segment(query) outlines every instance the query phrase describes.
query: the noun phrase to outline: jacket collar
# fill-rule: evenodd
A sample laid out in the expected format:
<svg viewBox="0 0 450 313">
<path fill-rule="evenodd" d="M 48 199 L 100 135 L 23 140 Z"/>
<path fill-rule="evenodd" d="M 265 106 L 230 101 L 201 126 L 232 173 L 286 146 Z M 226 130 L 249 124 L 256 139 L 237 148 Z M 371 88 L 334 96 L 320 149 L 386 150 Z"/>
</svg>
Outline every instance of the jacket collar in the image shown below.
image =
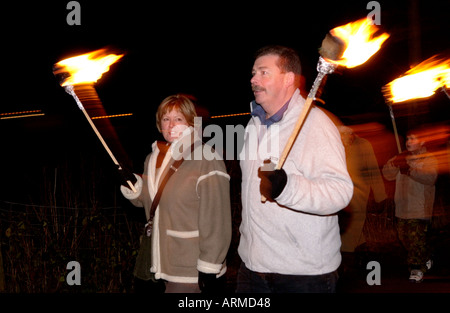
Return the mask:
<svg viewBox="0 0 450 313">
<path fill-rule="evenodd" d="M 274 123 L 281 121 L 285 115 L 287 111 L 291 111 L 294 105 L 294 104 L 298 102 L 298 98 L 301 97 L 299 89 L 296 89 L 289 101 L 273 115 L 267 119 L 265 118 L 266 113 L 262 107 L 262 106 L 258 104 L 253 100 L 250 104 L 251 116 L 258 117 L 262 125 L 266 125 L 268 127 Z"/>
</svg>

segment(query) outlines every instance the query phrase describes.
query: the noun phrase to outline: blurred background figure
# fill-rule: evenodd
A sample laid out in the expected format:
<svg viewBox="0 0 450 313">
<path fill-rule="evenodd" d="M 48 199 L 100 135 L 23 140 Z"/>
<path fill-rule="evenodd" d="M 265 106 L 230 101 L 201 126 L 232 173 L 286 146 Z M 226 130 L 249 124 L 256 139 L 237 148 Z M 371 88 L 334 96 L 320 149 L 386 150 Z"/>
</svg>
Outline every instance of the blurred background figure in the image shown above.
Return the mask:
<svg viewBox="0 0 450 313">
<path fill-rule="evenodd" d="M 450 195 L 448 192 L 448 187 L 450 183 L 450 123 L 434 123 L 431 125 L 427 125 L 423 131 L 423 135 L 425 138 L 427 152 L 432 154 L 437 159 L 438 176 L 435 184 L 436 188 L 435 200 L 433 209 L 432 226 L 435 230 L 440 232 L 449 228 L 450 224 Z"/>
<path fill-rule="evenodd" d="M 345 149 L 346 153 L 346 159 L 348 171 L 352 179 L 354 186 L 354 191 L 352 199 L 348 206 L 339 213 L 339 220 L 342 244 L 341 251 L 346 252 L 354 252 L 356 247 L 364 243 L 365 239 L 363 229 L 366 218 L 368 204 L 371 193 L 376 204 L 380 211 L 384 209 L 385 203 L 387 196 L 384 184 L 375 153 L 371 143 L 367 140 L 356 135 L 351 127 L 340 125 L 342 126 L 338 126 Z"/>
<path fill-rule="evenodd" d="M 397 219 L 397 230 L 399 239 L 407 253 L 407 263 L 409 268 L 410 274 L 409 280 L 413 282 L 421 282 L 426 271 L 431 268 L 431 252 L 427 240 L 427 233 L 432 218 L 436 187 L 435 186 L 438 174 L 438 163 L 433 154 L 429 153 L 425 145 L 426 141 L 426 131 L 422 128 L 416 128 L 407 132 L 406 143 L 406 151 L 390 159 L 384 166 L 382 171 L 385 178 L 389 180 L 395 180 L 396 184 L 394 200 L 395 200 L 395 215 Z"/>
</svg>

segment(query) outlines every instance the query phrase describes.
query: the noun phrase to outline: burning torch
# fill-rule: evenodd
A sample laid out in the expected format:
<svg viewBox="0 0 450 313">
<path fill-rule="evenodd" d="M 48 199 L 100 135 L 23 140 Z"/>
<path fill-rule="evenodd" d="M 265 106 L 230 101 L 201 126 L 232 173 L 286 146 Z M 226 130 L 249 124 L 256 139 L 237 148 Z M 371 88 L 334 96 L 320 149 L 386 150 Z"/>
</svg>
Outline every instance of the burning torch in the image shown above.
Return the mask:
<svg viewBox="0 0 450 313">
<path fill-rule="evenodd" d="M 440 87 L 447 95 L 446 88 L 450 88 L 450 60 L 436 55 L 419 64 L 408 71 L 402 76 L 385 85 L 382 89 L 383 94 L 390 111 L 390 114 L 394 129 L 395 136 L 399 153 L 401 153 L 401 149 L 392 106 L 394 103 L 403 102 L 414 99 L 431 97 Z"/>
<path fill-rule="evenodd" d="M 102 77 L 103 73 L 109 71 L 109 67 L 120 59 L 124 55 L 107 54 L 104 48 L 96 51 L 66 59 L 56 63 L 53 70 L 54 74 L 61 78 L 61 85 L 74 99 L 78 107 L 84 114 L 89 123 L 105 149 L 120 172 L 122 167 L 110 149 L 85 109 L 82 102 L 77 94 L 77 92 L 83 95 L 82 99 L 88 99 L 100 102 L 94 87 L 94 83 Z M 131 190 L 136 191 L 132 182 L 127 179 L 127 183 Z"/>
<path fill-rule="evenodd" d="M 281 169 L 298 135 L 307 116 L 313 101 L 315 100 L 315 96 L 325 76 L 333 73 L 336 68 L 341 65 L 350 68 L 358 66 L 365 62 L 380 49 L 382 44 L 390 36 L 384 33 L 374 36 L 378 29 L 371 20 L 364 18 L 357 21 L 332 29 L 325 37 L 319 50 L 320 57 L 317 66 L 318 74 L 311 88 L 299 117 L 292 133 L 288 140 L 275 169 Z M 262 202 L 267 200 L 262 195 Z"/>
</svg>

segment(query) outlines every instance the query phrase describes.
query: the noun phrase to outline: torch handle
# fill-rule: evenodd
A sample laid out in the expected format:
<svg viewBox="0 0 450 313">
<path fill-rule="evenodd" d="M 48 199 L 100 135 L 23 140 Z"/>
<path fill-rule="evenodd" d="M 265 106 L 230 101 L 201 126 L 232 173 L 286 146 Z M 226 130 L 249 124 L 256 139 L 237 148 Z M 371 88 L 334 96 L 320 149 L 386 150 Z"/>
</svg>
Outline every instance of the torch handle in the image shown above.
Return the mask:
<svg viewBox="0 0 450 313">
<path fill-rule="evenodd" d="M 395 118 L 393 111 L 392 106 L 393 105 L 389 104 L 388 105 L 390 112 L 390 116 L 392 121 L 394 133 L 398 150 L 399 153 L 403 152 L 402 151 L 401 146 L 399 141 L 399 137 L 396 125 Z"/>
<path fill-rule="evenodd" d="M 306 119 L 309 112 L 314 99 L 320 85 L 323 79 L 327 73 L 320 70 L 315 80 L 306 100 L 304 104 L 301 112 L 294 128 L 286 144 L 278 162 L 275 169 L 281 169 L 284 164 L 291 149 Z M 267 200 L 262 194 L 261 197 L 261 201 L 264 202 Z"/>
<path fill-rule="evenodd" d="M 117 165 L 119 170 L 123 169 L 122 168 L 107 144 L 104 140 L 102 136 L 93 122 L 89 115 L 83 107 L 81 110 L 90 124 L 99 139 L 113 161 L 115 165 Z M 134 186 L 131 182 L 132 181 L 127 180 L 127 182 L 131 190 L 136 193 L 137 192 Z"/>
<path fill-rule="evenodd" d="M 101 142 L 105 149 L 107 151 L 114 163 L 116 165 L 121 169 L 119 162 L 117 160 L 108 146 L 104 140 L 102 136 L 96 127 L 86 110 L 83 108 L 81 111 L 83 112 L 86 118 L 90 124 L 92 128 Z"/>
<path fill-rule="evenodd" d="M 290 137 L 289 137 L 284 149 L 276 166 L 275 165 L 275 170 L 280 169 L 281 169 L 296 139 L 296 138 L 300 131 L 309 111 L 313 101 L 313 99 L 308 97 L 303 107 L 296 124 L 294 129 Z M 261 200 L 262 202 L 266 202 L 267 200 L 265 196 L 261 195 Z"/>
<path fill-rule="evenodd" d="M 65 87 L 66 92 L 68 92 L 73 97 L 77 104 L 79 108 L 84 114 L 91 126 L 97 136 L 113 161 L 115 165 L 117 165 L 119 170 L 123 169 L 122 168 L 112 152 L 95 125 L 75 92 L 73 86 L 69 85 Z M 127 180 L 127 182 L 131 190 L 136 193 L 137 191 L 131 181 Z"/>
<path fill-rule="evenodd" d="M 289 137 L 281 156 L 275 168 L 276 169 L 281 169 L 299 133 L 305 121 L 310 109 L 313 102 L 312 98 L 308 97 L 306 100 L 298 119 L 293 131 L 292 132 L 290 137 Z"/>
<path fill-rule="evenodd" d="M 281 156 L 275 169 L 281 169 L 296 139 L 306 119 L 312 104 L 315 98 L 321 84 L 326 75 L 332 73 L 336 67 L 336 65 L 332 63 L 327 62 L 320 56 L 317 67 L 318 73 L 313 84 L 305 102 L 296 124 L 286 144 Z"/>
</svg>

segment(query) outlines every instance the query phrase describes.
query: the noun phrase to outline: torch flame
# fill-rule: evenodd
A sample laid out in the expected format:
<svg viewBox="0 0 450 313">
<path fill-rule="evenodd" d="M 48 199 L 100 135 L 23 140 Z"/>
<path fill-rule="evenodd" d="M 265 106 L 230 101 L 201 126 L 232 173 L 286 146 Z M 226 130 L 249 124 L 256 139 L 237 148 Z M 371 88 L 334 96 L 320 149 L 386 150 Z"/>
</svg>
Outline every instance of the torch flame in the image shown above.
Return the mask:
<svg viewBox="0 0 450 313">
<path fill-rule="evenodd" d="M 101 78 L 102 74 L 109 71 L 109 67 L 120 59 L 124 55 L 106 54 L 106 49 L 102 49 L 91 52 L 63 60 L 55 64 L 59 67 L 55 74 L 64 73 L 69 73 L 70 75 L 61 84 L 61 86 L 73 85 L 87 83 L 94 83 Z"/>
<path fill-rule="evenodd" d="M 332 62 L 350 68 L 358 66 L 365 62 L 380 49 L 385 40 L 389 38 L 389 34 L 383 33 L 376 37 L 373 36 L 378 30 L 377 26 L 373 24 L 372 20 L 365 18 L 335 28 L 330 31 L 331 35 L 337 37 L 347 45 L 341 59 L 336 61 L 328 60 Z"/>
<path fill-rule="evenodd" d="M 437 89 L 441 87 L 450 88 L 450 59 L 439 58 L 435 55 L 406 72 L 405 75 L 392 81 L 383 88 L 383 92 L 387 100 L 393 102 L 400 102 L 418 98 L 425 98 L 434 94 Z"/>
</svg>

